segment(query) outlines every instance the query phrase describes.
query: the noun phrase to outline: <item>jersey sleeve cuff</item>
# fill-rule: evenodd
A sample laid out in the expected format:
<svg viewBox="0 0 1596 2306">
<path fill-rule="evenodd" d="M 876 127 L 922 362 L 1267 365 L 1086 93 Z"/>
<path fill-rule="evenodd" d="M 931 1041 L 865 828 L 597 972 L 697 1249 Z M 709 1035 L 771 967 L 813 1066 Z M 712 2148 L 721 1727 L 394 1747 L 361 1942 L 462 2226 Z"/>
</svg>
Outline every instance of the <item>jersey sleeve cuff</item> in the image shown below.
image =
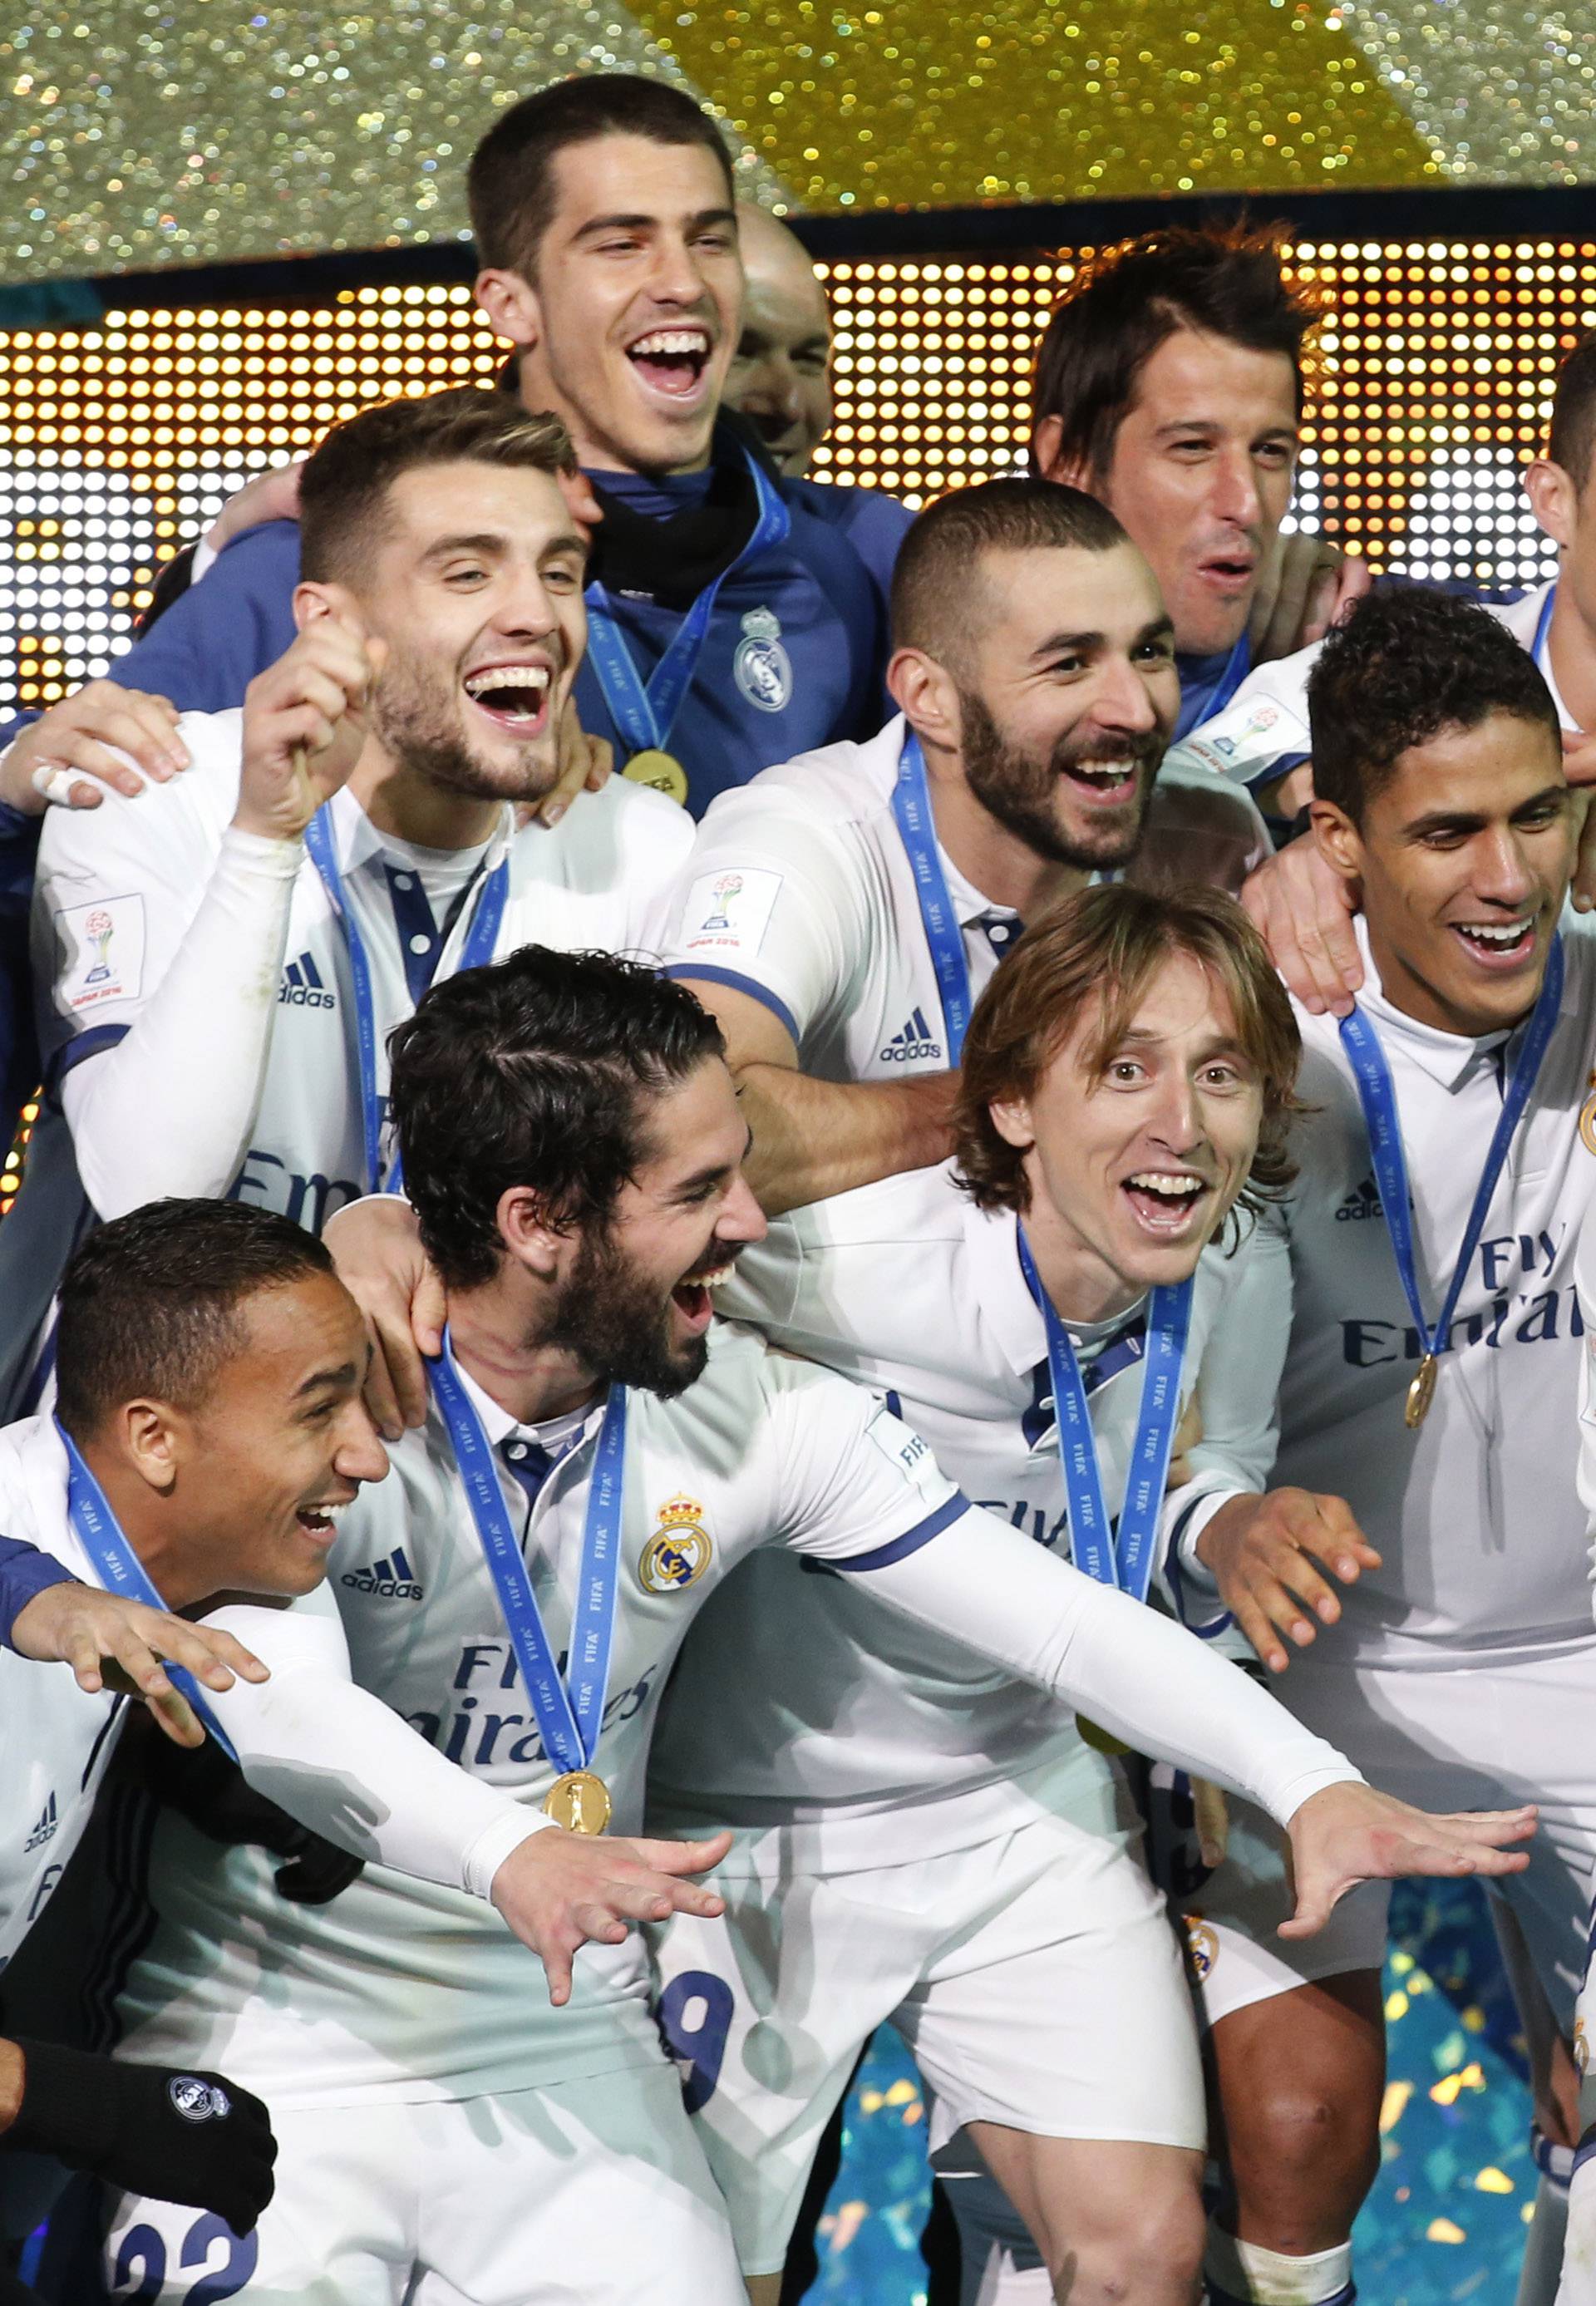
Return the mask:
<svg viewBox="0 0 1596 2306">
<path fill-rule="evenodd" d="M 1236 1495 L 1251 1494 L 1239 1490 L 1204 1488 L 1177 1510 L 1170 1526 L 1165 1552 L 1165 1585 L 1180 1623 L 1200 1638 L 1210 1641 L 1225 1633 L 1234 1622 L 1232 1614 L 1219 1603 L 1217 1585 L 1195 1552 L 1198 1541 L 1218 1510 Z"/>
<path fill-rule="evenodd" d="M 899 1537 L 867 1552 L 828 1559 L 824 1566 L 842 1572 L 858 1572 L 882 1568 L 917 1551 L 973 1508 L 962 1490 L 956 1490 L 940 1507 Z"/>
<path fill-rule="evenodd" d="M 679 960 L 667 963 L 660 973 L 670 979 L 694 978 L 723 986 L 743 993 L 767 1009 L 782 1025 L 797 1049 L 801 1047 L 802 1033 L 793 1012 L 768 986 L 741 973 L 723 967 Z"/>
<path fill-rule="evenodd" d="M 491 1822 L 477 1837 L 465 1853 L 462 1873 L 463 1888 L 470 1894 L 487 1901 L 491 1897 L 492 1883 L 500 1866 L 513 1851 L 533 1834 L 552 1825 L 556 1822 L 540 1811 L 533 1811 L 513 1803 L 508 1811 Z"/>
<path fill-rule="evenodd" d="M 108 1023 L 90 1027 L 67 1042 L 50 1057 L 45 1069 L 45 1088 L 47 1095 L 58 1102 L 60 1083 L 66 1074 L 85 1060 L 119 1044 L 131 1029 L 131 1023 Z"/>
<path fill-rule="evenodd" d="M 57 1584 L 80 1582 L 53 1557 L 21 1541 L 0 1539 L 0 1645 L 15 1650 L 13 1636 L 16 1618 L 37 1594 Z"/>
</svg>

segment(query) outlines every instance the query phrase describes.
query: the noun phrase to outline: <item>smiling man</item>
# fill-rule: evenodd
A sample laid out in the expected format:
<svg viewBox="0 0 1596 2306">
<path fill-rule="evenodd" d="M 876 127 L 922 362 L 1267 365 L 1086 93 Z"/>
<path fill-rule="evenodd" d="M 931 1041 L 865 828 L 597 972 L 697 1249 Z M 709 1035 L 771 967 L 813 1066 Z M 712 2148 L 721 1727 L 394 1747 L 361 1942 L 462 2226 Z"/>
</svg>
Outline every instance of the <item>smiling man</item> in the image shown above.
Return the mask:
<svg viewBox="0 0 1596 2306">
<path fill-rule="evenodd" d="M 1174 874 L 1235 885 L 1268 847 L 1260 821 L 1207 771 L 1154 781 L 1180 705 L 1173 629 L 1150 568 L 1114 516 L 1093 496 L 1050 483 L 1011 478 L 949 495 L 917 519 L 894 572 L 890 686 L 900 712 L 868 745 L 839 745 L 773 768 L 713 807 L 693 852 L 667 961 L 720 1018 L 755 1137 L 750 1174 L 769 1213 L 946 1157 L 959 1050 L 971 1003 L 1028 921 L 1069 893 L 1160 847 Z"/>
<path fill-rule="evenodd" d="M 743 275 L 730 158 L 715 120 L 682 90 L 643 76 L 602 73 L 566 77 L 501 113 L 472 156 L 467 189 L 479 260 L 478 303 L 513 353 L 500 386 L 529 410 L 551 411 L 567 424 L 599 514 L 587 574 L 593 641 L 575 691 L 583 728 L 610 742 L 633 774 L 701 812 L 714 794 L 807 747 L 870 736 L 882 722 L 890 568 L 911 514 L 893 498 L 780 474 L 753 426 L 720 406 L 742 325 Z M 277 518 L 240 535 L 117 665 L 120 676 L 189 710 L 235 706 L 249 679 L 288 645 L 301 541 L 294 523 Z"/>
<path fill-rule="evenodd" d="M 1532 657 L 1496 617 L 1472 603 L 1415 590 L 1372 595 L 1326 641 L 1309 690 L 1316 780 L 1312 834 L 1327 864 L 1359 892 L 1364 989 L 1346 1026 L 1298 1009 L 1306 1047 L 1299 1176 L 1277 1218 L 1292 1260 L 1293 1314 L 1279 1392 L 1280 1441 L 1272 1499 L 1229 1506 L 1180 1542 L 1182 1574 L 1233 1611 L 1297 1712 L 1343 1737 L 1363 1765 L 1413 1800 L 1466 1803 L 1488 1782 L 1511 1798 L 1532 1784 L 1544 1823 L 1529 1869 L 1505 1894 L 1541 1990 L 1566 2037 L 1583 1968 L 1596 1814 L 1589 1734 L 1596 1669 L 1575 1478 L 1583 1335 L 1573 1286 L 1575 1248 L 1596 1176 L 1579 1127 L 1596 1058 L 1593 925 L 1563 911 L 1580 812 L 1566 781 L 1557 706 Z M 1344 1979 L 1338 2028 L 1259 2001 L 1231 2023 L 1235 2074 L 1250 2077 L 1259 2199 L 1274 2204 L 1242 2239 L 1264 2250 L 1251 2298 L 1301 2298 L 1268 2255 L 1302 2248 L 1302 2207 L 1338 2166 L 1344 2233 L 1368 2174 L 1379 2067 L 1378 1977 Z M 1263 1337 L 1236 1337 L 1237 1381 L 1272 1392 L 1280 1362 Z M 1300 2153 L 1267 2167 L 1271 2104 L 1278 2092 L 1295 2099 Z M 1309 1508 L 1315 1491 L 1345 1499 L 1363 1543 Z"/>
<path fill-rule="evenodd" d="M 830 363 L 832 325 L 825 293 L 808 252 L 795 233 L 767 211 L 744 201 L 738 209 L 745 286 L 741 330 L 726 380 L 726 400 L 753 424 L 781 473 L 800 478 L 830 428 L 832 410 Z"/>
<path fill-rule="evenodd" d="M 307 464 L 303 485 L 304 576 L 294 596 L 299 638 L 251 688 L 242 713 L 183 716 L 176 727 L 194 763 L 183 776 L 84 814 L 56 811 L 46 833 L 35 910 L 35 975 L 53 990 L 44 1027 L 51 1096 L 63 1106 L 87 1200 L 102 1218 L 162 1193 L 236 1194 L 319 1231 L 329 1214 L 391 1174 L 385 1125 L 387 1035 L 433 979 L 527 941 L 647 950 L 661 943 L 664 893 L 691 835 L 686 818 L 656 796 L 617 780 L 553 828 L 516 823 L 515 804 L 534 801 L 556 778 L 557 727 L 583 655 L 585 547 L 559 488 L 572 453 L 558 420 L 529 415 L 506 396 L 469 389 L 368 411 L 331 432 Z M 61 1191 L 47 1152 L 7 1224 L 0 1258 L 21 1260 L 13 1304 L 42 1310 L 57 1269 L 30 1224 Z"/>
</svg>

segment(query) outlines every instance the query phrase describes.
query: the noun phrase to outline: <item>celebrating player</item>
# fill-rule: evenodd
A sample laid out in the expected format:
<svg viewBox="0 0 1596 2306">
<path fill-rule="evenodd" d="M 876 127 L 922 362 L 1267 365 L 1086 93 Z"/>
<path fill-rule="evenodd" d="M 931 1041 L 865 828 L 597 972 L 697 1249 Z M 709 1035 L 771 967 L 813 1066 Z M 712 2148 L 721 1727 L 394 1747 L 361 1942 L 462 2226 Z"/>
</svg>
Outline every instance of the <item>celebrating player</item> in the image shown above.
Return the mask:
<svg viewBox="0 0 1596 2306">
<path fill-rule="evenodd" d="M 1414 589 L 1371 596 L 1324 645 L 1310 692 L 1319 851 L 1360 893 L 1363 993 L 1346 1023 L 1306 1015 L 1300 1179 L 1282 1206 L 1294 1294 L 1273 1500 L 1228 1507 L 1180 1544 L 1182 1571 L 1223 1598 L 1273 1670 L 1292 1665 L 1282 1695 L 1308 1721 L 1334 1724 L 1361 1763 L 1412 1800 L 1468 1803 L 1485 1786 L 1536 1792 L 1544 1824 L 1528 1870 L 1506 1898 L 1560 2031 L 1571 2031 L 1596 1830 L 1596 1798 L 1584 1743 L 1558 1728 L 1589 1704 L 1596 1670 L 1575 1482 L 1575 1392 L 1583 1352 L 1572 1283 L 1575 1245 L 1596 1174 L 1578 1126 L 1596 1055 L 1591 924 L 1561 915 L 1580 815 L 1566 780 L 1556 706 L 1532 658 L 1485 609 Z M 1273 2077 L 1318 2065 L 1327 2113 L 1296 2176 L 1302 2193 L 1316 2190 L 1325 2134 L 1345 2134 L 1357 2071 L 1378 2068 L 1380 2006 L 1373 1972 L 1347 1985 L 1344 2016 L 1317 2054 L 1301 2020 L 1259 2008 L 1254 2038 L 1236 2037 L 1262 2115 Z M 1320 1491 L 1344 1498 L 1369 1553 L 1300 1499 Z M 1275 1371 L 1260 1340 L 1236 1340 L 1244 1380 L 1269 1390 Z"/>
<path fill-rule="evenodd" d="M 1225 707 L 1253 663 L 1319 636 L 1338 609 L 1369 585 L 1367 570 L 1315 538 L 1281 538 L 1281 524 L 1290 504 L 1304 397 L 1303 343 L 1320 316 L 1313 302 L 1282 276 L 1283 227 L 1162 228 L 1085 265 L 1055 307 L 1038 350 L 1032 414 L 1032 465 L 1041 474 L 1092 491 L 1112 508 L 1151 565 L 1174 621 L 1181 681 L 1180 738 Z"/>
<path fill-rule="evenodd" d="M 611 742 L 634 775 L 700 810 L 714 794 L 799 749 L 871 734 L 882 720 L 888 576 L 909 512 L 890 496 L 783 477 L 773 469 L 753 427 L 720 409 L 727 372 L 738 344 L 743 285 L 730 163 L 714 119 L 683 92 L 657 80 L 618 73 L 564 78 L 500 114 L 472 158 L 467 187 L 479 260 L 478 303 L 514 351 L 502 385 L 529 410 L 554 412 L 568 425 L 592 491 L 583 500 L 599 519 L 587 576 L 594 639 L 575 691 L 584 728 Z M 278 520 L 244 533 L 118 663 L 119 675 L 188 709 L 226 710 L 292 641 L 301 546 L 293 523 Z"/>
<path fill-rule="evenodd" d="M 1219 779 L 1153 783 L 1179 702 L 1171 628 L 1147 563 L 1097 500 L 1052 483 L 1009 479 L 950 495 L 918 517 L 894 574 L 891 686 L 901 713 L 867 746 L 839 746 L 773 769 L 715 805 L 696 844 L 669 964 L 720 1018 L 755 1138 L 749 1175 L 772 1212 L 945 1157 L 958 1055 L 971 1002 L 1029 918 L 1137 854 L 1149 816 L 1190 875 L 1233 882 L 1267 848 L 1259 823 L 1228 809 Z"/>
<path fill-rule="evenodd" d="M 383 1129 L 387 1033 L 432 978 L 526 941 L 649 949 L 661 942 L 664 894 L 690 836 L 680 812 L 619 781 L 584 799 L 556 828 L 516 824 L 513 805 L 545 791 L 557 775 L 558 732 L 584 648 L 584 547 L 558 485 L 572 457 L 562 427 L 498 395 L 468 389 L 368 411 L 328 434 L 303 476 L 304 576 L 295 594 L 300 637 L 251 688 L 242 714 L 184 715 L 176 727 L 195 764 L 172 781 L 84 815 L 55 812 L 45 833 L 35 914 L 38 972 L 53 985 L 50 1072 L 89 1203 L 104 1217 L 162 1192 L 238 1193 L 319 1231 L 327 1214 L 390 1174 Z M 59 1125 L 41 1132 L 0 1248 L 18 1353 L 44 1307 L 82 1209 Z"/>
<path fill-rule="evenodd" d="M 872 2028 L 892 2018 L 934 2088 L 939 2167 L 971 2163 L 962 2125 L 1024 2216 L 1016 2257 L 1056 2280 L 1067 2261 L 1085 2288 L 1145 2259 L 1164 2264 L 1176 2297 L 1202 2249 L 1199 2158 L 1208 2133 L 1191 2003 L 1160 1898 L 1135 1863 L 1133 1787 L 1037 1691 L 984 1671 L 953 1645 L 885 1623 L 867 1594 L 769 1553 L 737 1572 L 693 1629 L 669 1695 L 651 1767 L 651 1813 L 662 1823 L 704 1810 L 742 1830 L 718 1878 L 726 1919 L 670 1927 L 661 1945 L 662 2022 L 690 2065 L 689 2097 L 753 2274 L 777 2270 L 817 2138 Z M 1279 1247 L 1254 1237 L 1257 1207 L 1283 1185 L 1299 1042 L 1286 995 L 1236 906 L 1207 891 L 1165 901 L 1121 886 L 1083 893 L 1031 928 L 977 1003 L 962 1060 L 956 1168 L 917 1171 L 798 1212 L 740 1260 L 722 1302 L 787 1347 L 882 1389 L 973 1499 L 1105 1582 L 1145 1598 L 1165 1531 L 1265 1486 L 1273 1445 L 1268 1395 L 1212 1382 L 1209 1345 L 1226 1331 L 1282 1335 L 1290 1312 Z M 1225 1948 L 1215 1971 L 1298 1985 L 1378 1957 L 1384 1915 L 1360 1894 L 1310 1940 Z M 971 2284 L 987 2290 L 992 2189 L 952 2185 Z M 1183 1406 L 1200 1392 L 1204 1437 L 1167 1500 L 1165 1478 Z M 1229 2276 L 1234 2240 L 1216 2233 L 1207 2267 L 1211 2285 Z M 1233 1841 L 1276 1839 L 1257 1814 L 1237 1813 Z"/>
<path fill-rule="evenodd" d="M 1259 1781 L 1308 1764 L 1260 1691 L 1164 1621 L 1042 1552 L 953 1489 L 920 1440 L 868 1394 L 711 1318 L 710 1284 L 764 1226 L 739 1172 L 747 1136 L 713 1022 L 684 989 L 618 961 L 530 952 L 436 988 L 397 1038 L 393 1092 L 409 1193 L 448 1289 L 448 1327 L 426 1426 L 400 1444 L 392 1514 L 345 1525 L 337 1564 L 358 1672 L 383 1677 L 391 1703 L 426 1725 L 461 1763 L 626 1823 L 640 1815 L 648 1735 L 666 1674 L 695 1610 L 744 1555 L 772 1542 L 866 1583 L 869 1594 L 1002 1669 L 1081 1704 L 1093 1719 L 1259 1797 Z M 1432 1832 L 1365 1789 L 1330 1790 L 1303 1804 L 1271 1783 L 1261 1805 L 1291 1829 L 1306 1928 L 1324 1918 L 1340 1889 L 1382 1860 L 1363 1832 L 1377 1806 L 1403 1843 Z M 573 1593 L 585 1619 L 615 1612 L 610 1676 L 577 1672 L 566 1704 L 547 1662 L 564 1648 Z M 409 1631 L 396 1637 L 381 1567 L 402 1542 L 422 1625 L 430 1595 L 457 1596 L 430 1653 Z M 465 2012 L 435 2008 L 427 2072 L 452 2097 L 490 2086 L 459 2069 Z M 1168 2265 L 1144 2262 L 1129 2231 L 1104 2251 L 1105 2280 L 1136 2273 L 1126 2297 L 1185 2298 Z M 524 1991 L 491 2024 L 495 2054 L 538 2069 L 541 2019 Z M 525 1556 L 542 1609 L 559 1593 L 557 1628 L 543 1632 L 515 1573 Z M 1478 1855 L 1472 1824 L 1452 1820 L 1432 1829 L 1450 1854 Z M 271 2085 L 287 2174 L 297 2148 L 280 2080 Z M 171 1958 L 167 1984 L 213 1966 L 192 1946 Z M 392 2174 L 415 2144 L 390 2132 L 375 2156 Z M 580 1624 L 568 1634 L 577 1661 L 608 1648 Z M 246 1894 L 235 1878 L 211 1893 L 218 1917 Z M 1327 1856 L 1321 1832 L 1337 1845 L 1331 1895 L 1315 1894 Z M 222 2037 L 237 2070 L 255 2076 L 237 2031 Z M 481 1984 L 490 1952 L 476 1945 L 468 1975 Z"/>
</svg>

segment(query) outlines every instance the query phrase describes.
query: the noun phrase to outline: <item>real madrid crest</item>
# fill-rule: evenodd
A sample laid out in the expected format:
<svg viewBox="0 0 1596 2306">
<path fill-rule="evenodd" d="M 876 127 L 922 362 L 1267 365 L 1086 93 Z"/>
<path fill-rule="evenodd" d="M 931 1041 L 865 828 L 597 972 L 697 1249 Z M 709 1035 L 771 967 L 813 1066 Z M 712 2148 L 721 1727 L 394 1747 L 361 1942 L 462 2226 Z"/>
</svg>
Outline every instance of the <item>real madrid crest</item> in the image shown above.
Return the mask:
<svg viewBox="0 0 1596 2306">
<path fill-rule="evenodd" d="M 747 612 L 741 619 L 742 636 L 734 654 L 734 674 L 740 691 L 756 708 L 773 713 L 784 710 L 792 697 L 793 679 L 790 660 L 780 638 L 781 625 L 769 608 L 759 608 Z"/>
<path fill-rule="evenodd" d="M 1589 1091 L 1581 1107 L 1578 1123 L 1580 1137 L 1587 1151 L 1596 1156 L 1596 1071 L 1590 1075 Z"/>
<path fill-rule="evenodd" d="M 657 1531 L 644 1548 L 639 1565 L 640 1580 L 648 1592 L 663 1594 L 683 1590 L 696 1582 L 708 1567 L 713 1552 L 712 1542 L 703 1524 L 704 1508 L 699 1502 L 683 1493 L 669 1499 L 656 1512 Z"/>
<path fill-rule="evenodd" d="M 1207 1982 L 1218 1958 L 1219 1943 L 1216 1932 L 1199 1914 L 1186 1914 L 1183 1918 L 1190 1967 L 1198 1983 Z"/>
</svg>

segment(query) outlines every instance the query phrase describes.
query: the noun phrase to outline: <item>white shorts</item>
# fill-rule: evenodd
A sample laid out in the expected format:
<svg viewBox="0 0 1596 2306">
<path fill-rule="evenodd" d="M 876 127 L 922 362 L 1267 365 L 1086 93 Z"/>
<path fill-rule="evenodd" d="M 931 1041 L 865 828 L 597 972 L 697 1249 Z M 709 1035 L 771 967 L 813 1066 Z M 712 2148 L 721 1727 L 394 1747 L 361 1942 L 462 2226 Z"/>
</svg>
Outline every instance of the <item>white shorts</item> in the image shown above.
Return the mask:
<svg viewBox="0 0 1596 2306">
<path fill-rule="evenodd" d="M 1327 1668 L 1296 1661 L 1276 1692 L 1309 1726 L 1332 1740 L 1380 1789 L 1431 1811 L 1457 1811 L 1538 1803 L 1541 1813 L 1526 1871 L 1489 1885 L 1513 1908 L 1532 1964 L 1561 2029 L 1569 2033 L 1586 1964 L 1586 1923 L 1596 1853 L 1596 1642 L 1583 1643 L 1521 1661 L 1452 1662 L 1443 1670 Z"/>
<path fill-rule="evenodd" d="M 1276 1933 L 1293 1910 L 1285 1865 L 1286 1836 L 1265 1813 L 1228 1794 L 1229 1832 L 1225 1861 L 1210 1873 L 1200 1862 L 1187 1776 L 1159 1763 L 1149 1766 L 1145 1797 L 1150 1858 L 1156 1878 L 1184 1926 L 1188 1964 L 1203 2027 L 1210 2028 L 1230 2013 L 1329 1977 L 1382 1967 L 1387 1936 L 1389 1888 L 1383 1883 L 1363 1884 L 1339 1901 L 1326 1926 L 1310 1939 L 1282 1941 Z"/>
<path fill-rule="evenodd" d="M 709 2163 L 724 2194 L 746 2274 L 779 2270 L 817 2143 L 866 2041 L 883 2021 L 897 2027 L 936 2097 L 934 2148 L 966 2122 L 983 2119 L 1042 2136 L 1123 2139 L 1200 2149 L 1207 2137 L 1200 2063 L 1188 1989 L 1163 1901 L 1124 1842 L 1047 1815 L 1003 1837 L 935 1858 L 860 1872 L 799 1873 L 781 1829 L 747 1832 L 714 1881 L 728 1904 L 721 1920 L 677 1916 L 659 1943 L 661 2028 L 679 2062 Z"/>
<path fill-rule="evenodd" d="M 747 2306 L 724 2210 L 683 2110 L 677 2073 L 662 2062 L 656 2069 L 624 2071 L 541 2089 L 448 2103 L 367 2102 L 277 2113 L 277 2192 L 253 2234 L 240 2242 L 216 2216 L 148 2199 L 122 2197 L 112 2216 L 106 2258 L 111 2297 L 179 2306 L 210 2276 L 206 2298 L 243 2296 L 253 2306 Z"/>
</svg>

